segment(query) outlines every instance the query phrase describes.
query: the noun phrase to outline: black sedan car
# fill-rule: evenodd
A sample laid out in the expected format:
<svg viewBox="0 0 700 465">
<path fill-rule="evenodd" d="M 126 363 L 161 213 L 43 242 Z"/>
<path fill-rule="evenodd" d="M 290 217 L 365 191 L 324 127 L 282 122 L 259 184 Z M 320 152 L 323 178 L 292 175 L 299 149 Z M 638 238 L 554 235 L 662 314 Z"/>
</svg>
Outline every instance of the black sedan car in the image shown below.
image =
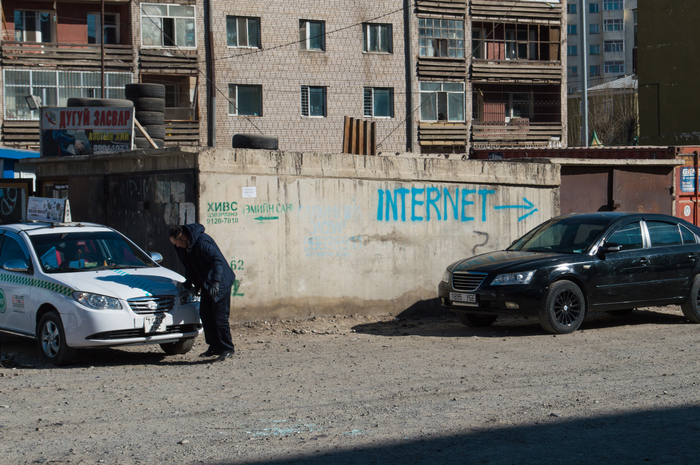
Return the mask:
<svg viewBox="0 0 700 465">
<path fill-rule="evenodd" d="M 558 335 L 577 330 L 589 312 L 604 311 L 616 314 L 626 314 L 639 307 L 679 304 L 686 318 L 694 323 L 700 323 L 700 228 L 681 219 L 659 214 L 641 214 L 610 212 L 574 214 L 557 217 L 543 223 L 516 241 L 504 251 L 487 253 L 453 263 L 446 270 L 437 290 L 442 305 L 456 313 L 461 322 L 469 326 L 488 326 L 500 315 L 537 315 L 544 330 Z"/>
</svg>

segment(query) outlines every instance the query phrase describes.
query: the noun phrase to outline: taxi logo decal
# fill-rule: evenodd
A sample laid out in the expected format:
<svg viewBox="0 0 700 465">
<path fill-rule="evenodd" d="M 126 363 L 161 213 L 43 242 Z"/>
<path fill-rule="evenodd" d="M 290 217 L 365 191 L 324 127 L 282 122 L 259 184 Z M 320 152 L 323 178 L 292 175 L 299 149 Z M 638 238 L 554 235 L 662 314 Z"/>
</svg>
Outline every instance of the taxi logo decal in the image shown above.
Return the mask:
<svg viewBox="0 0 700 465">
<path fill-rule="evenodd" d="M 24 276 L 11 275 L 3 273 L 0 273 L 0 281 L 8 282 L 9 283 L 41 288 L 67 296 L 71 296 L 73 291 L 72 289 L 59 284 Z M 2 296 L 3 306 L 3 310 L 5 305 L 4 292 Z"/>
</svg>

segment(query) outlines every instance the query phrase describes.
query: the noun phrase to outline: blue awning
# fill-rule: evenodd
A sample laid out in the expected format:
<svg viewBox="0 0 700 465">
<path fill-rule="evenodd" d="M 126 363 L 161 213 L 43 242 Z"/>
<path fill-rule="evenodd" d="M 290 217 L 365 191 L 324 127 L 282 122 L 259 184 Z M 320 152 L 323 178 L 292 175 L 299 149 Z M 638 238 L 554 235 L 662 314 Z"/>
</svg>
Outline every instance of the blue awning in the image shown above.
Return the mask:
<svg viewBox="0 0 700 465">
<path fill-rule="evenodd" d="M 4 147 L 0 147 L 0 159 L 8 159 L 17 160 L 26 158 L 30 158 L 39 157 L 40 153 L 37 151 L 17 149 Z"/>
</svg>

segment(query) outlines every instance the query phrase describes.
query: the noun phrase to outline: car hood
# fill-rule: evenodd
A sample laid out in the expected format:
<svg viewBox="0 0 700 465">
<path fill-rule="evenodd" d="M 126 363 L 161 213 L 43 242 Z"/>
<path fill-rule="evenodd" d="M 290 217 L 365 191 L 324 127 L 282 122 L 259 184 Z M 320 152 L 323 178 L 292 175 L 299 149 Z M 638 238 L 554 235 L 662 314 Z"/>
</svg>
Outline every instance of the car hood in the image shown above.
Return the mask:
<svg viewBox="0 0 700 465">
<path fill-rule="evenodd" d="M 55 274 L 50 275 L 53 280 L 76 291 L 88 292 L 123 299 L 161 295 L 168 295 L 173 296 L 178 294 L 177 283 L 184 282 L 184 278 L 174 271 L 161 267 L 148 267 L 146 268 L 137 268 L 91 271 L 85 271 Z"/>
<path fill-rule="evenodd" d="M 448 269 L 453 272 L 460 271 L 483 272 L 493 272 L 522 271 L 540 268 L 564 259 L 570 259 L 572 255 L 566 254 L 511 251 L 499 251 L 479 255 L 453 263 Z"/>
</svg>

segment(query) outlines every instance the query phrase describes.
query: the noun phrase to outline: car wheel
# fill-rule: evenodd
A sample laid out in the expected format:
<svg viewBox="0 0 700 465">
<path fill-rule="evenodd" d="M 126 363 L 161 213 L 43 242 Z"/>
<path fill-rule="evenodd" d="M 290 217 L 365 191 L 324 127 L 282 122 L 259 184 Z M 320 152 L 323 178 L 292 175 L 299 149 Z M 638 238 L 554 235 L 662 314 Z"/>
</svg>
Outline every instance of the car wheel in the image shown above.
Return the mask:
<svg viewBox="0 0 700 465">
<path fill-rule="evenodd" d="M 700 323 L 700 275 L 695 277 L 690 293 L 685 303 L 681 304 L 681 308 L 685 317 L 690 321 L 694 323 Z"/>
<path fill-rule="evenodd" d="M 610 315 L 617 316 L 625 316 L 631 314 L 635 309 L 633 308 L 629 308 L 631 309 L 614 310 L 605 312 Z"/>
<path fill-rule="evenodd" d="M 544 302 L 539 314 L 539 320 L 542 327 L 545 331 L 555 334 L 564 334 L 573 332 L 579 328 L 585 316 L 585 300 L 582 292 L 578 286 L 570 281 L 563 280 L 551 284 L 545 297 Z"/>
<path fill-rule="evenodd" d="M 170 355 L 184 354 L 190 351 L 194 345 L 195 338 L 187 338 L 171 343 L 166 343 L 160 344 L 161 349 L 167 354 Z"/>
<path fill-rule="evenodd" d="M 496 315 L 478 315 L 470 314 L 462 312 L 458 312 L 457 316 L 460 322 L 465 325 L 471 327 L 485 327 L 490 325 L 495 322 L 498 316 Z"/>
<path fill-rule="evenodd" d="M 75 355 L 76 350 L 69 347 L 66 342 L 65 333 L 60 316 L 56 311 L 52 311 L 45 314 L 41 319 L 38 327 L 37 338 L 38 348 L 43 359 L 47 362 L 57 366 L 65 365 L 71 362 Z"/>
</svg>

